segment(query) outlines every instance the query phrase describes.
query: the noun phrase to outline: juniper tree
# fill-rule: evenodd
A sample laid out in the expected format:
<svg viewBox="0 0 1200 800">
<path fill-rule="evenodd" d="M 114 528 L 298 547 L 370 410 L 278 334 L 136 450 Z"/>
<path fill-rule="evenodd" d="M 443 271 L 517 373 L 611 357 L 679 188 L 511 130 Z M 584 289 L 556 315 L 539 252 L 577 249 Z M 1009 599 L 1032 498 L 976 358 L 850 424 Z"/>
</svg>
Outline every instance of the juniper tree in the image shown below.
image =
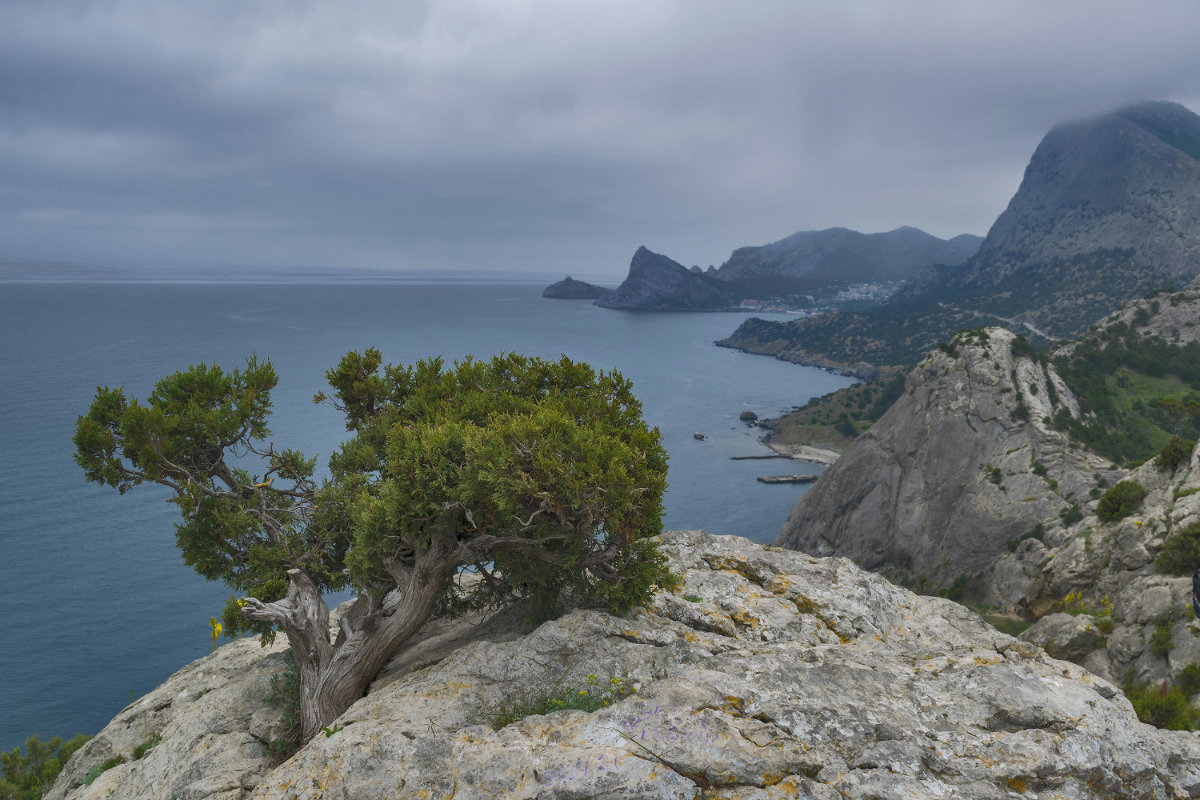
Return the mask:
<svg viewBox="0 0 1200 800">
<path fill-rule="evenodd" d="M 473 607 L 515 598 L 526 600 L 536 618 L 551 617 L 561 604 L 602 603 L 619 613 L 645 600 L 656 582 L 666 579 L 665 561 L 649 538 L 659 534 L 667 462 L 658 431 L 646 425 L 628 379 L 563 358 L 556 362 L 511 355 L 446 364 L 437 357 L 408 366 L 385 365 L 374 348 L 348 354 L 326 374 L 333 393 L 314 398 L 342 412 L 350 438 L 329 458 L 327 474 L 317 477 L 315 459 L 273 445 L 267 423 L 277 376 L 270 362 L 251 357 L 243 370 L 197 364 L 160 380 L 144 402 L 127 399 L 122 389 L 101 387 L 75 430 L 75 457 L 90 480 L 124 491 L 146 482 L 167 486 L 181 514 L 175 537 L 185 562 L 207 579 L 222 580 L 243 598 L 229 600 L 222 617 L 226 634 L 284 632 L 300 670 L 302 738 L 305 742 L 353 704 L 394 651 L 419 629 L 438 606 Z M 358 594 L 333 639 L 323 592 L 350 588 Z M 464 569 L 479 576 L 472 582 L 458 580 Z"/>
</svg>

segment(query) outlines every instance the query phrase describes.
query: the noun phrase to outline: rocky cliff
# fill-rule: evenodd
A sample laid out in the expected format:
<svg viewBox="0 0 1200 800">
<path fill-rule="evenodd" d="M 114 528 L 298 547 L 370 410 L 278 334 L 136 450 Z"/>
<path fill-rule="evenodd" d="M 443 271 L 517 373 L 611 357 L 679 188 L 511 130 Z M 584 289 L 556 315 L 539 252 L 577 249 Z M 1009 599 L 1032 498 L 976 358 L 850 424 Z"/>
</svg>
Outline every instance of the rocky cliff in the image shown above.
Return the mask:
<svg viewBox="0 0 1200 800">
<path fill-rule="evenodd" d="M 280 653 L 246 640 L 223 647 L 126 709 L 68 763 L 50 798 L 350 798 L 441 797 L 472 798 L 899 798 L 903 797 L 1184 798 L 1200 793 L 1200 743 L 1194 735 L 1157 730 L 1138 722 L 1129 703 L 1112 684 L 991 628 L 972 612 L 948 601 L 911 594 L 841 559 L 821 559 L 698 532 L 664 534 L 663 547 L 683 584 L 624 619 L 582 609 L 522 634 L 513 611 L 433 625 L 416 646 L 400 653 L 363 699 L 286 763 L 272 770 L 262 746 L 279 714 L 261 702 L 268 673 L 279 667 Z M 483 722 L 485 709 L 555 686 L 583 684 L 589 675 L 626 681 L 638 691 L 594 713 L 563 711 L 525 718 L 497 730 Z M 156 732 L 160 744 L 82 784 L 89 769 Z"/>
<path fill-rule="evenodd" d="M 610 308 L 645 310 L 710 310 L 723 309 L 737 304 L 739 297 L 720 281 L 706 275 L 693 272 L 667 257 L 653 252 L 640 246 L 632 258 L 628 275 L 615 292 L 596 301 L 597 305 Z"/>
<path fill-rule="evenodd" d="M 1176 103 L 1146 102 L 1093 118 L 1058 124 L 1044 137 L 1031 158 L 1018 191 L 992 227 L 977 256 L 964 275 L 967 280 L 986 284 L 1031 266 L 1098 251 L 1133 249 L 1129 259 L 1131 267 L 1159 281 L 1172 279 L 1190 283 L 1200 269 L 1200 191 L 1200 117 Z"/>
<path fill-rule="evenodd" d="M 1127 472 L 1060 432 L 1063 416 L 1080 417 L 1080 403 L 1047 359 L 1036 358 L 1004 329 L 964 332 L 911 371 L 904 395 L 828 469 L 794 509 L 775 544 L 819 555 L 841 555 L 926 591 L 953 588 L 975 601 L 1038 621 L 1024 636 L 1112 681 L 1177 681 L 1186 665 L 1200 661 L 1200 634 L 1189 609 L 1189 578 L 1156 573 L 1155 560 L 1168 536 L 1200 521 L 1200 462 L 1184 453 L 1178 466 L 1163 466 L 1154 458 Z M 1053 355 L 1066 358 L 1083 345 L 1104 347 L 1136 336 L 1192 348 L 1200 338 L 1200 284 L 1183 291 L 1137 300 L 1097 323 L 1083 339 L 1062 345 Z M 1098 509 L 1108 489 L 1125 479 L 1148 491 L 1134 513 L 1116 520 L 1102 518 Z M 1190 387 L 1164 374 L 1131 378 L 1181 397 Z"/>
<path fill-rule="evenodd" d="M 737 248 L 715 274 L 722 280 L 730 281 L 769 277 L 805 277 L 827 284 L 904 280 L 912 277 L 921 268 L 935 264 L 958 265 L 974 255 L 983 241 L 981 237 L 963 234 L 946 241 L 913 227 L 902 227 L 889 232 L 866 234 L 844 228 L 798 232 L 776 242 L 760 246 Z"/>
<path fill-rule="evenodd" d="M 1073 396 L 1051 366 L 1014 349 L 1014 334 L 994 327 L 960 334 L 945 349 L 936 349 L 907 376 L 906 391 L 872 428 L 855 440 L 794 507 L 775 544 L 815 554 L 848 556 L 864 566 L 930 590 L 947 587 L 964 574 L 985 585 L 987 570 L 1008 550 L 1008 543 L 1088 494 L 1094 471 L 1109 468 L 1109 462 L 1071 445 L 1070 440 L 1047 423 L 1060 409 L 1079 414 Z M 981 594 L 1010 606 L 1020 599 L 1024 586 L 986 585 Z"/>
</svg>

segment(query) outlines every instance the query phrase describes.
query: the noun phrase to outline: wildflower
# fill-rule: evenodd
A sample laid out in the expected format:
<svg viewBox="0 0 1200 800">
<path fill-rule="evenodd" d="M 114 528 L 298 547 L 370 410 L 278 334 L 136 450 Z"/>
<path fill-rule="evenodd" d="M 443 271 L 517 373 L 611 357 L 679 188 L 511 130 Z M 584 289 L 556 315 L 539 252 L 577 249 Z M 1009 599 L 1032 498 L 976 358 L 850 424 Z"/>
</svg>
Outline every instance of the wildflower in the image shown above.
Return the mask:
<svg viewBox="0 0 1200 800">
<path fill-rule="evenodd" d="M 212 629 L 212 634 L 213 649 L 215 653 L 217 645 L 217 640 L 222 632 L 222 624 L 215 619 L 217 618 L 210 618 L 210 625 Z"/>
</svg>

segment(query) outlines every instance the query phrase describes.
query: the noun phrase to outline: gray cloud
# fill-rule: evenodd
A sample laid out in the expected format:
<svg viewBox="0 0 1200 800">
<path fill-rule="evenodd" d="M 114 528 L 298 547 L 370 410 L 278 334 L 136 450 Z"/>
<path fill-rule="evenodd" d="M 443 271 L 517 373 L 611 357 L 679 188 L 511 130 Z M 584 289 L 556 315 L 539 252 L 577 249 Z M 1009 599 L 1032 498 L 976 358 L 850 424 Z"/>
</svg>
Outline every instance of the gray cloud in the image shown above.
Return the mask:
<svg viewBox="0 0 1200 800">
<path fill-rule="evenodd" d="M 778 239 L 796 230 L 842 225 L 871 232 L 911 224 L 941 236 L 984 232 L 1015 190 L 1031 151 L 1051 124 L 1141 99 L 1172 99 L 1200 111 L 1200 54 L 1190 37 L 1200 26 L 1200 8 L 1192 2 L 887 2 L 585 2 L 290 2 L 177 4 L 119 1 L 102 3 L 7 2 L 0 38 L 0 260 L 353 267 L 518 269 L 619 277 L 639 243 L 691 264 L 720 263 L 733 247 Z"/>
</svg>

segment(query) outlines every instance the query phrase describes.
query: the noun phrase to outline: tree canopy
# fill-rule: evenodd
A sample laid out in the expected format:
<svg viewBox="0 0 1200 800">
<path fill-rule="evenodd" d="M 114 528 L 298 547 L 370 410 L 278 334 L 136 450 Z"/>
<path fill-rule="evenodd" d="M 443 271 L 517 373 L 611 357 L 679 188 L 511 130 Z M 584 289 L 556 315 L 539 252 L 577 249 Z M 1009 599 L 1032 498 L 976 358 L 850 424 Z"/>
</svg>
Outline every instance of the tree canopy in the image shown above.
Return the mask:
<svg viewBox="0 0 1200 800">
<path fill-rule="evenodd" d="M 537 619 L 552 616 L 561 604 L 602 603 L 619 612 L 642 602 L 668 573 L 650 538 L 660 533 L 667 459 L 657 430 L 646 425 L 628 379 L 563 358 L 555 362 L 509 354 L 482 361 L 469 358 L 448 368 L 438 357 L 406 366 L 384 365 L 378 350 L 349 353 L 326 375 L 333 392 L 314 398 L 342 411 L 350 437 L 329 459 L 327 476 L 315 477 L 316 460 L 273 445 L 267 423 L 277 377 L 271 363 L 251 357 L 243 369 L 227 372 L 214 365 L 196 365 L 160 380 L 145 402 L 127 399 L 122 389 L 100 388 L 75 433 L 76 458 L 89 479 L 124 491 L 148 481 L 169 487 L 183 517 L 175 536 L 185 561 L 206 578 L 222 580 L 241 596 L 227 604 L 223 622 L 228 635 L 251 630 L 269 636 L 276 626 L 287 634 L 300 667 L 306 740 L 350 705 L 398 645 L 418 629 L 437 606 L 461 608 L 523 597 Z M 358 601 L 340 620 L 341 633 L 331 644 L 322 592 L 347 588 L 357 591 Z M 462 580 L 464 569 L 478 579 Z"/>
</svg>

